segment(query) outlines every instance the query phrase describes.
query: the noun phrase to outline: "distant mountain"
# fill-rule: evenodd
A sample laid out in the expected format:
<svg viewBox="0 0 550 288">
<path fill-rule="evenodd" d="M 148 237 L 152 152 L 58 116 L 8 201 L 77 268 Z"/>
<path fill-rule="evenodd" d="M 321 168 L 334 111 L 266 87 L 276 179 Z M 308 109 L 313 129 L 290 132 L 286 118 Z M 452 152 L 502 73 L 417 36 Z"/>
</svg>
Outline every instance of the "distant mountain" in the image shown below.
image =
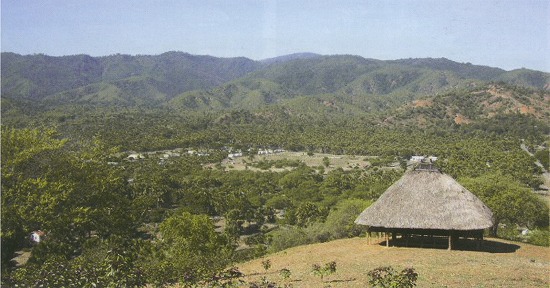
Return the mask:
<svg viewBox="0 0 550 288">
<path fill-rule="evenodd" d="M 496 80 L 500 81 L 514 85 L 525 87 L 537 88 L 545 90 L 550 90 L 550 86 L 549 73 L 545 73 L 540 71 L 536 71 L 527 69 L 516 69 L 499 75 Z"/>
<path fill-rule="evenodd" d="M 54 57 L 43 55 L 20 55 L 12 53 L 2 53 L 2 98 L 14 101 L 28 100 L 50 107 L 69 105 L 118 106 L 125 107 L 154 107 L 167 109 L 186 110 L 255 109 L 277 105 L 293 111 L 337 111 L 356 114 L 382 110 L 396 107 L 417 99 L 460 89 L 471 89 L 492 82 L 500 82 L 532 89 L 550 90 L 550 73 L 521 69 L 508 72 L 502 69 L 456 62 L 443 58 L 404 59 L 385 61 L 350 55 L 338 55 L 326 56 L 310 53 L 299 53 L 258 61 L 242 58 L 220 58 L 209 56 L 198 56 L 180 52 L 168 52 L 153 56 L 143 55 L 133 56 L 120 54 L 102 57 L 93 57 L 85 55 Z"/>
<path fill-rule="evenodd" d="M 83 96 L 88 100 L 92 98 L 115 99 L 129 93 L 131 98 L 143 96 L 152 90 L 157 94 L 163 94 L 152 98 L 162 98 L 169 99 L 178 94 L 191 90 L 212 88 L 256 70 L 262 65 L 258 62 L 245 58 L 220 58 L 208 56 L 198 56 L 180 52 L 168 52 L 157 56 L 142 56 L 116 55 L 101 57 L 92 57 L 85 55 L 54 57 L 43 55 L 30 55 L 24 56 L 12 53 L 2 53 L 2 97 L 19 98 L 41 100 L 51 98 L 66 100 L 76 100 Z M 141 88 L 145 88 L 137 94 L 134 93 Z M 57 93 L 64 93 L 60 98 Z"/>
<path fill-rule="evenodd" d="M 485 66 L 473 65 L 470 63 L 458 63 L 445 58 L 417 58 L 415 59 L 412 58 L 408 59 L 403 59 L 391 61 L 390 62 L 411 67 L 427 69 L 437 71 L 452 71 L 461 78 L 470 79 L 476 79 L 490 81 L 494 80 L 506 71 L 502 69 Z"/>
<path fill-rule="evenodd" d="M 257 109 L 269 105 L 280 105 L 294 111 L 338 111 L 356 114 L 381 110 L 398 106 L 416 99 L 448 92 L 458 89 L 470 89 L 482 86 L 487 83 L 500 81 L 534 89 L 545 89 L 550 81 L 549 73 L 534 71 L 515 71 L 507 72 L 501 69 L 454 62 L 447 59 L 413 59 L 385 61 L 345 55 L 323 56 L 306 59 L 298 59 L 271 65 L 250 73 L 243 77 L 209 90 L 191 91 L 176 97 L 170 101 L 170 107 L 183 110 L 190 109 L 198 109 L 202 110 L 235 108 Z"/>
<path fill-rule="evenodd" d="M 277 57 L 260 60 L 261 63 L 266 64 L 270 64 L 281 63 L 299 59 L 308 59 L 315 58 L 323 56 L 315 53 L 304 52 L 302 53 L 295 53 L 287 55 L 279 56 Z"/>
</svg>

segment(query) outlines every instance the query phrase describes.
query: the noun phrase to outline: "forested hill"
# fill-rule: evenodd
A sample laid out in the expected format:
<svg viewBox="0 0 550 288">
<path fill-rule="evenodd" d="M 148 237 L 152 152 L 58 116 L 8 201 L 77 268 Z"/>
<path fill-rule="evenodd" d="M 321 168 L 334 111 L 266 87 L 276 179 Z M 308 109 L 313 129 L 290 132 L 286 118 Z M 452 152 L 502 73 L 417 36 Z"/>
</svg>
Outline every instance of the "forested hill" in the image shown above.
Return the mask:
<svg viewBox="0 0 550 288">
<path fill-rule="evenodd" d="M 443 58 L 434 59 L 430 58 L 384 61 L 348 55 L 325 56 L 309 53 L 300 53 L 259 61 L 243 58 L 222 58 L 192 55 L 181 52 L 168 52 L 157 56 L 136 55 L 115 55 L 100 57 L 81 55 L 54 57 L 43 55 L 20 55 L 12 53 L 2 53 L 2 98 L 13 100 L 29 100 L 55 106 L 70 104 L 130 107 L 161 107 L 182 110 L 241 109 L 260 108 L 271 104 L 289 102 L 293 106 L 307 106 L 312 99 L 327 106 L 335 101 L 364 111 L 402 104 L 418 98 L 437 94 L 458 88 L 470 88 L 488 82 L 502 82 L 527 88 L 549 90 L 550 86 L 550 74 L 538 71 L 523 69 L 508 71 L 502 69 L 456 62 Z"/>
<path fill-rule="evenodd" d="M 42 100 L 60 93 L 72 93 L 79 91 L 74 97 L 87 96 L 91 98 L 104 96 L 103 101 L 112 101 L 124 94 L 129 94 L 128 97 L 172 97 L 178 94 L 189 90 L 210 88 L 242 76 L 249 72 L 259 69 L 261 63 L 245 58 L 220 58 L 208 56 L 198 56 L 180 52 L 169 52 L 153 56 L 140 55 L 136 56 L 122 55 L 118 54 L 104 57 L 93 57 L 86 55 L 55 57 L 40 54 L 24 56 L 12 53 L 2 53 L 2 97 Z"/>
</svg>

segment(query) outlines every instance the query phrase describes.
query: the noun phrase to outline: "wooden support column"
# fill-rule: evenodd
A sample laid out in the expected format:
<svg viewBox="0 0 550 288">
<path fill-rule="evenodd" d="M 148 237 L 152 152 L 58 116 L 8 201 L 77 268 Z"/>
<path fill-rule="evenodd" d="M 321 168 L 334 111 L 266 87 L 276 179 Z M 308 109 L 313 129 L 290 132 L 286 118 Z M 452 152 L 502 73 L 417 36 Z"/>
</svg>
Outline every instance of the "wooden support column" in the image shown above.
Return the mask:
<svg viewBox="0 0 550 288">
<path fill-rule="evenodd" d="M 452 246 L 453 242 L 452 239 L 453 241 L 452 231 L 449 231 L 448 240 L 448 251 L 452 250 Z"/>
<path fill-rule="evenodd" d="M 476 246 L 477 250 L 481 250 L 483 247 L 483 233 L 482 231 L 478 237 L 476 237 Z"/>
<path fill-rule="evenodd" d="M 385 232 L 385 235 L 386 247 L 389 247 L 389 237 L 388 232 Z"/>
</svg>

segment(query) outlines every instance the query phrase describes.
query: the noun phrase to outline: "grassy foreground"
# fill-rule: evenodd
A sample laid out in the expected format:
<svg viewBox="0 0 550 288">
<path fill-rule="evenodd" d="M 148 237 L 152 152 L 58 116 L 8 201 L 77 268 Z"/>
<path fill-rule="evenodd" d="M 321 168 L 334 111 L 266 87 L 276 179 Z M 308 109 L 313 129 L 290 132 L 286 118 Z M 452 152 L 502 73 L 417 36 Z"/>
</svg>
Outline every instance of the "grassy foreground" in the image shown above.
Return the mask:
<svg viewBox="0 0 550 288">
<path fill-rule="evenodd" d="M 425 248 L 385 247 L 375 240 L 368 244 L 366 238 L 353 238 L 296 247 L 237 265 L 246 276 L 244 280 L 261 282 L 262 276 L 280 285 L 289 284 L 293 287 L 368 287 L 368 280 L 367 272 L 380 266 L 392 266 L 399 271 L 408 267 L 413 267 L 419 275 L 416 287 L 550 287 L 550 248 L 490 238 L 486 239 L 484 251 L 474 251 L 469 249 L 448 251 L 444 249 Z M 311 273 L 313 264 L 323 265 L 331 261 L 337 261 L 337 272 L 322 279 Z M 285 280 L 278 272 L 285 267 L 291 271 L 291 277 Z M 269 258 L 272 266 L 266 271 L 261 263 Z"/>
</svg>

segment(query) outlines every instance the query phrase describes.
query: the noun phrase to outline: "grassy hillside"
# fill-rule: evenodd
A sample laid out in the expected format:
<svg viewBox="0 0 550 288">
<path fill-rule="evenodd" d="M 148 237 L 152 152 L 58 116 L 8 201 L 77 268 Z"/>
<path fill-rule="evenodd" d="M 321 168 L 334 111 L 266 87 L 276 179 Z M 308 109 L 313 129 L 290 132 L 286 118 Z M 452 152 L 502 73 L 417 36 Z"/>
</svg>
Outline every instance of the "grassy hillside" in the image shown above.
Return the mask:
<svg viewBox="0 0 550 288">
<path fill-rule="evenodd" d="M 417 287 L 548 287 L 550 283 L 550 248 L 541 247 L 490 238 L 486 240 L 484 251 L 464 250 L 447 251 L 446 249 L 422 248 L 386 247 L 375 241 L 369 245 L 366 238 L 352 238 L 317 244 L 296 247 L 255 260 L 237 265 L 246 276 L 246 281 L 261 282 L 262 276 L 281 285 L 290 284 L 294 287 L 368 287 L 368 280 L 367 272 L 381 266 L 391 266 L 400 271 L 405 268 L 413 267 L 419 275 Z M 336 273 L 321 279 L 311 273 L 313 264 L 323 265 L 331 261 L 336 261 L 337 265 Z M 285 280 L 278 274 L 284 267 L 291 271 L 290 279 Z M 266 272 L 261 263 L 268 258 L 273 266 Z"/>
</svg>

